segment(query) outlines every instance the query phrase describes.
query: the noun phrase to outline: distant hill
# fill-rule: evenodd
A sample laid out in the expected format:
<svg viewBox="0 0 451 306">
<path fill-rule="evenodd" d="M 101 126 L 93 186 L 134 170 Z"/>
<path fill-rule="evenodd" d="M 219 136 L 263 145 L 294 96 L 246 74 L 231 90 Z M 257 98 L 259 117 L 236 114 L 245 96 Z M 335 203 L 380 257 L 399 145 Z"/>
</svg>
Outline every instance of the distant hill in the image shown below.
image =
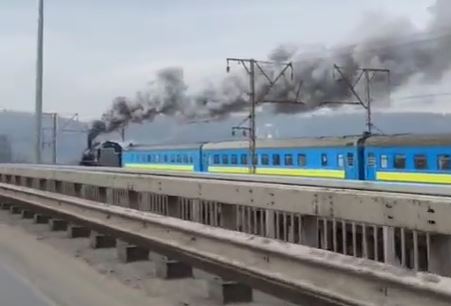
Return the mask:
<svg viewBox="0 0 451 306">
<path fill-rule="evenodd" d="M 33 160 L 34 144 L 34 119 L 31 113 L 24 112 L 2 111 L 0 114 L 0 134 L 5 134 L 9 137 L 12 147 L 13 162 L 30 162 Z M 57 140 L 57 151 L 58 163 L 75 163 L 80 159 L 80 155 L 86 144 L 86 133 L 82 131 L 87 129 L 87 124 L 83 122 L 72 121 L 67 118 L 59 118 L 58 123 L 59 130 Z M 51 143 L 51 122 L 50 117 L 44 115 L 43 122 L 43 141 L 42 148 L 43 160 L 50 163 L 52 150 Z"/>
<path fill-rule="evenodd" d="M 334 136 L 360 134 L 365 130 L 365 115 L 361 113 L 355 113 L 331 112 L 331 113 L 311 115 L 274 115 L 262 114 L 258 116 L 258 137 L 286 138 L 308 136 Z M 242 117 L 235 117 L 218 122 L 183 124 L 171 118 L 159 118 L 154 121 L 129 126 L 126 131 L 126 140 L 138 143 L 154 144 L 187 143 L 236 139 L 243 138 L 239 136 L 233 137 L 231 133 L 231 127 L 242 121 Z M 378 129 L 386 134 L 401 133 L 444 133 L 451 132 L 451 114 L 421 113 L 375 113 L 372 121 Z M 31 113 L 9 112 L 0 112 L 0 134 L 7 134 L 12 144 L 13 160 L 17 162 L 27 162 L 32 161 L 33 153 L 34 121 Z M 71 121 L 67 118 L 60 118 L 58 123 L 59 129 L 57 145 L 58 151 L 58 163 L 73 164 L 78 162 L 82 152 L 86 146 L 86 131 L 88 124 L 84 122 Z M 51 121 L 47 118 L 43 121 L 44 134 L 43 155 L 44 161 L 50 162 L 51 158 L 50 133 Z M 99 139 L 120 140 L 119 132 L 106 135 L 102 135 Z"/>
</svg>

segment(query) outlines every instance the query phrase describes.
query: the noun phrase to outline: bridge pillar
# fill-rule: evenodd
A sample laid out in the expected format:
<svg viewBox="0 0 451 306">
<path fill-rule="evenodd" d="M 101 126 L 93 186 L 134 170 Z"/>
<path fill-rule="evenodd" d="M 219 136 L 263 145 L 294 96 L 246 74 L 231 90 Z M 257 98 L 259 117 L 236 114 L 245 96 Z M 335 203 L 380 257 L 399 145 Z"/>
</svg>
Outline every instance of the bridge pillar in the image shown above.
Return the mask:
<svg viewBox="0 0 451 306">
<path fill-rule="evenodd" d="M 39 224 L 47 224 L 49 222 L 50 218 L 51 217 L 41 214 L 35 214 L 34 217 L 34 223 Z"/>
<path fill-rule="evenodd" d="M 34 212 L 30 210 L 26 209 L 23 209 L 21 213 L 21 217 L 24 219 L 33 219 L 34 215 Z"/>
<path fill-rule="evenodd" d="M 68 238 L 78 238 L 89 237 L 90 235 L 90 229 L 85 227 L 72 224 L 68 226 L 67 230 L 67 234 Z"/>
<path fill-rule="evenodd" d="M 149 250 L 138 246 L 132 245 L 126 242 L 121 240 L 117 240 L 117 254 L 118 258 L 121 262 L 126 263 L 137 261 L 148 260 L 149 258 Z"/>
<path fill-rule="evenodd" d="M 156 274 L 159 277 L 165 279 L 173 279 L 188 278 L 193 276 L 193 271 L 191 266 L 182 262 L 168 258 L 168 257 L 163 255 L 155 254 L 152 258 L 155 264 Z"/>
<path fill-rule="evenodd" d="M 13 214 L 21 214 L 22 210 L 23 210 L 22 207 L 14 205 L 13 205 L 11 206 L 10 207 L 10 213 Z"/>
<path fill-rule="evenodd" d="M 91 231 L 89 236 L 90 240 L 90 247 L 94 249 L 103 248 L 111 248 L 116 246 L 116 239 L 113 237 L 96 232 L 92 231 Z"/>
<path fill-rule="evenodd" d="M 50 219 L 49 224 L 50 230 L 53 231 L 63 231 L 67 230 L 67 221 L 60 219 Z"/>
<path fill-rule="evenodd" d="M 209 297 L 213 299 L 217 302 L 223 305 L 231 303 L 247 303 L 252 302 L 253 298 L 253 293 L 252 288 L 244 284 L 233 281 L 227 281 L 221 278 L 215 278 L 208 282 L 208 291 Z"/>
<path fill-rule="evenodd" d="M 431 235 L 430 240 L 430 258 L 428 270 L 430 272 L 449 277 L 451 276 L 451 262 L 450 258 L 451 250 L 451 236 L 447 235 Z"/>
<path fill-rule="evenodd" d="M 2 202 L 1 205 L 1 209 L 6 210 L 10 210 L 10 209 L 12 205 L 12 203 L 10 202 L 4 201 L 6 202 Z"/>
<path fill-rule="evenodd" d="M 301 244 L 312 247 L 318 247 L 319 240 L 318 233 L 318 223 L 317 218 L 316 216 L 312 216 L 306 215 L 307 216 L 302 216 L 301 235 Z"/>
</svg>

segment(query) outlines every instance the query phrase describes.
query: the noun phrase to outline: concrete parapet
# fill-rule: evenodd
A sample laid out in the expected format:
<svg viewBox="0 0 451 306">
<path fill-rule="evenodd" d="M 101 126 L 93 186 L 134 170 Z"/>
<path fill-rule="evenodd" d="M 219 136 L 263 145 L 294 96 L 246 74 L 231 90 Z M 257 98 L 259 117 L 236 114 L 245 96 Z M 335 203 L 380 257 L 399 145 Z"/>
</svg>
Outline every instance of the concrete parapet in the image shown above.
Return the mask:
<svg viewBox="0 0 451 306">
<path fill-rule="evenodd" d="M 89 236 L 90 240 L 90 247 L 94 249 L 103 248 L 111 248 L 116 246 L 116 239 L 113 237 L 96 232 L 92 231 L 91 231 Z"/>
<path fill-rule="evenodd" d="M 213 299 L 217 302 L 224 305 L 231 303 L 245 303 L 252 302 L 253 298 L 253 293 L 252 288 L 244 284 L 233 281 L 227 281 L 220 278 L 216 278 L 208 282 L 208 289 L 209 297 Z"/>
<path fill-rule="evenodd" d="M 49 222 L 49 227 L 51 231 L 63 231 L 67 230 L 67 225 L 68 227 L 67 221 L 60 219 L 50 219 Z"/>
<path fill-rule="evenodd" d="M 188 278 L 193 276 L 193 271 L 191 266 L 185 263 L 175 260 L 169 259 L 167 256 L 158 255 L 153 258 L 155 263 L 156 273 L 157 276 L 164 279 L 171 279 Z"/>
<path fill-rule="evenodd" d="M 149 250 L 138 246 L 127 244 L 129 243 L 119 240 L 118 240 L 116 245 L 118 258 L 121 262 L 126 263 L 138 261 L 147 260 L 149 259 Z"/>
<path fill-rule="evenodd" d="M 69 225 L 67 229 L 67 234 L 68 238 L 80 238 L 89 237 L 90 235 L 90 229 L 82 226 L 75 225 L 71 224 L 73 225 Z"/>
</svg>

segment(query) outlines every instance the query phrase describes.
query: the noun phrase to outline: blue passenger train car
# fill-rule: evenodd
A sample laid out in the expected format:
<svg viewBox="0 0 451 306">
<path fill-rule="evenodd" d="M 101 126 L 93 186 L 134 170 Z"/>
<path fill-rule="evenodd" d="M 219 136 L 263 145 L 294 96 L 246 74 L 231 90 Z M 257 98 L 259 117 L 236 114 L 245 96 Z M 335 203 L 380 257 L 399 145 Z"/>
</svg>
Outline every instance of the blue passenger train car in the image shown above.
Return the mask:
<svg viewBox="0 0 451 306">
<path fill-rule="evenodd" d="M 282 139 L 269 139 L 257 140 L 256 160 L 256 174 L 323 178 L 346 179 L 359 179 L 362 174 L 359 171 L 359 141 L 360 137 L 350 136 L 351 137 Z M 217 173 L 249 173 L 250 159 L 248 155 L 248 141 L 235 141 L 234 142 L 208 143 L 203 146 L 202 153 L 204 157 L 203 169 L 208 172 Z"/>
<path fill-rule="evenodd" d="M 271 175 L 339 179 L 420 183 L 451 184 L 451 135 L 407 135 L 367 135 L 355 136 L 285 139 L 266 139 L 256 140 L 256 175 Z M 122 155 L 122 167 L 155 170 L 192 171 L 214 173 L 245 174 L 250 173 L 251 165 L 247 141 L 229 141 L 225 142 L 213 142 L 202 144 L 155 146 L 130 146 L 124 149 Z"/>
<path fill-rule="evenodd" d="M 404 135 L 378 136 L 372 136 L 365 141 L 365 180 L 371 180 L 401 182 L 432 183 L 441 184 L 451 184 L 451 135 L 413 135 L 408 134 Z"/>
<path fill-rule="evenodd" d="M 152 146 L 146 145 L 131 145 L 123 150 L 122 159 L 122 163 L 123 167 L 128 168 L 153 170 L 172 171 L 187 171 L 191 172 L 196 171 L 203 171 L 201 164 L 201 144 L 194 144 L 190 145 L 174 145 L 160 146 L 156 145 Z"/>
</svg>

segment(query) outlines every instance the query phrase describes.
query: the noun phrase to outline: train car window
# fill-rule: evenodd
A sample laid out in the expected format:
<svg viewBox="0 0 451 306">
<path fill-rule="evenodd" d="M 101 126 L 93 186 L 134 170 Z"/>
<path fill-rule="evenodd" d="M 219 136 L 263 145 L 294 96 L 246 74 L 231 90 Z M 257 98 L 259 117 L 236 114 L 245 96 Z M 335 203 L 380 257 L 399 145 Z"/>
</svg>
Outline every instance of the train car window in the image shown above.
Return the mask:
<svg viewBox="0 0 451 306">
<path fill-rule="evenodd" d="M 188 157 L 185 153 L 183 156 L 183 162 L 184 164 L 188 164 Z"/>
<path fill-rule="evenodd" d="M 426 155 L 415 155 L 414 158 L 414 164 L 416 169 L 427 169 L 428 167 L 427 163 L 427 159 Z"/>
<path fill-rule="evenodd" d="M 262 154 L 261 157 L 261 164 L 264 165 L 269 165 L 269 155 L 267 154 Z"/>
<path fill-rule="evenodd" d="M 147 162 L 149 162 L 150 164 L 151 160 L 151 155 L 149 155 L 151 154 L 147 155 Z"/>
<path fill-rule="evenodd" d="M 218 164 L 220 163 L 220 159 L 219 154 L 215 154 L 213 157 L 213 162 L 214 164 Z"/>
<path fill-rule="evenodd" d="M 175 163 L 175 155 L 172 154 L 171 157 L 170 163 L 171 161 L 171 163 Z"/>
<path fill-rule="evenodd" d="M 386 155 L 381 155 L 380 160 L 380 167 L 383 168 L 387 168 L 388 166 L 388 156 Z"/>
<path fill-rule="evenodd" d="M 322 155 L 321 153 L 321 165 L 322 167 L 326 167 L 328 164 L 328 159 L 327 154 L 323 153 Z"/>
<path fill-rule="evenodd" d="M 307 158 L 305 154 L 298 154 L 298 165 L 301 167 L 305 167 L 307 164 Z"/>
<path fill-rule="evenodd" d="M 439 155 L 438 158 L 438 166 L 439 170 L 447 170 L 451 169 L 451 156 L 449 155 Z"/>
<path fill-rule="evenodd" d="M 406 157 L 405 155 L 397 154 L 394 159 L 394 168 L 399 169 L 405 169 L 406 167 Z"/>
<path fill-rule="evenodd" d="M 189 163 L 192 164 L 193 164 L 193 157 L 191 154 L 189 157 Z"/>
<path fill-rule="evenodd" d="M 353 167 L 354 163 L 354 154 L 352 153 L 347 153 L 347 164 L 349 167 Z"/>
<path fill-rule="evenodd" d="M 343 154 L 338 154 L 337 159 L 337 163 L 339 168 L 343 168 L 344 166 L 344 158 Z"/>
<path fill-rule="evenodd" d="M 182 158 L 180 154 L 177 154 L 177 163 L 181 163 L 182 162 Z"/>
<path fill-rule="evenodd" d="M 272 162 L 273 166 L 277 166 L 280 165 L 280 155 L 278 154 L 273 154 L 272 157 Z"/>
<path fill-rule="evenodd" d="M 231 157 L 231 164 L 235 165 L 238 164 L 238 158 L 236 154 L 232 154 Z"/>
<path fill-rule="evenodd" d="M 229 159 L 227 154 L 223 154 L 222 157 L 222 162 L 223 164 L 227 164 L 229 163 Z"/>
<path fill-rule="evenodd" d="M 165 153 L 163 159 L 165 164 L 166 163 L 168 162 L 168 155 L 166 154 Z"/>
<path fill-rule="evenodd" d="M 292 166 L 293 164 L 293 159 L 292 154 L 285 154 L 284 159 L 285 161 L 285 165 L 288 166 Z"/>
<path fill-rule="evenodd" d="M 258 165 L 259 158 L 259 154 L 256 154 L 254 158 L 254 164 L 257 165 Z"/>
<path fill-rule="evenodd" d="M 242 154 L 241 157 L 241 164 L 246 165 L 247 165 L 247 156 L 246 154 Z"/>
</svg>

